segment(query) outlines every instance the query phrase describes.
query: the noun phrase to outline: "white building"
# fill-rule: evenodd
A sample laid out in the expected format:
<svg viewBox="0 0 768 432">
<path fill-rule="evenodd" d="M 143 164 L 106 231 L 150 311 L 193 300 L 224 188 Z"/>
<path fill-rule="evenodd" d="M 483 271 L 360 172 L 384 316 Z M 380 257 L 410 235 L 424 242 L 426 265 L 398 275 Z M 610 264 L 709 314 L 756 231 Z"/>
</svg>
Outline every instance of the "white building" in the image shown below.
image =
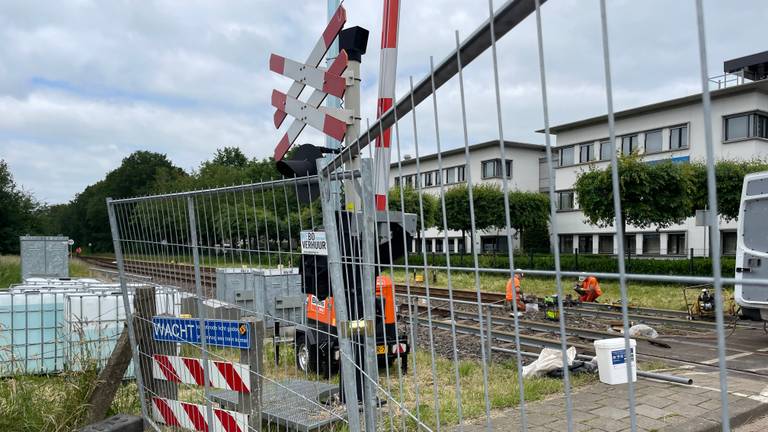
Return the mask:
<svg viewBox="0 0 768 432">
<path fill-rule="evenodd" d="M 404 157 L 399 166 L 395 163 L 391 164 L 389 184 L 391 188 L 402 183 L 415 188 L 417 180 L 425 193 L 440 195 L 440 181 L 445 190 L 458 184 L 466 183 L 468 168 L 473 184 L 490 183 L 502 185 L 501 156 L 499 141 L 495 140 L 469 146 L 469 167 L 466 163 L 464 147 L 442 151 L 442 173 L 439 169 L 437 154 L 423 155 L 418 160 L 418 172 L 415 158 Z M 544 146 L 534 144 L 505 141 L 505 156 L 507 163 L 507 174 L 511 173 L 508 184 L 509 190 L 532 191 L 546 190 L 548 186 L 546 172 L 541 176 L 540 161 L 545 155 Z M 424 234 L 427 252 L 444 252 L 446 247 L 451 252 L 469 251 L 469 237 L 463 239 L 460 232 L 448 231 L 449 241 L 447 245 L 444 244 L 445 233 L 435 228 L 429 228 Z M 475 240 L 476 250 L 491 251 L 507 251 L 507 233 L 503 230 L 481 231 Z M 419 251 L 421 245 L 414 240 L 411 251 Z"/>
<path fill-rule="evenodd" d="M 573 191 L 578 174 L 593 167 L 602 168 L 608 167 L 611 151 L 625 153 L 637 151 L 645 161 L 670 159 L 677 162 L 705 161 L 706 155 L 703 110 L 700 93 L 626 110 L 615 113 L 616 143 L 608 142 L 607 116 L 594 117 L 552 127 L 551 132 L 556 135 L 559 160 L 555 173 L 561 251 L 566 254 L 577 249 L 579 253 L 616 254 L 615 228 L 601 228 L 587 224 L 584 215 L 578 208 L 578 198 Z M 768 80 L 752 82 L 711 91 L 711 116 L 715 157 L 719 159 L 746 160 L 756 158 L 768 158 Z M 633 255 L 687 255 L 692 248 L 695 255 L 708 255 L 710 251 L 706 228 L 697 226 L 693 217 L 681 224 L 662 229 L 641 230 L 628 225 L 626 245 Z M 721 253 L 734 254 L 736 246 L 736 222 L 721 222 Z"/>
</svg>

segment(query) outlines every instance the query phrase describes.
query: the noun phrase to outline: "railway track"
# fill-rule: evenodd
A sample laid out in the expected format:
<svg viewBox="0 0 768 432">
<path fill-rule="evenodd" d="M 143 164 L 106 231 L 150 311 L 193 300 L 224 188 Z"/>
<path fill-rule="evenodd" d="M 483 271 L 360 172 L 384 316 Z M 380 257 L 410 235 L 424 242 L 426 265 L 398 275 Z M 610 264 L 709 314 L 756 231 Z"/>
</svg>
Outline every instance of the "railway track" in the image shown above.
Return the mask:
<svg viewBox="0 0 768 432">
<path fill-rule="evenodd" d="M 194 267 L 190 265 L 139 260 L 126 260 L 125 267 L 126 272 L 149 277 L 156 282 L 174 285 L 186 290 L 194 291 L 195 287 Z M 690 320 L 687 312 L 675 310 L 646 308 L 630 306 L 628 316 L 630 320 L 634 321 L 680 328 L 708 331 L 716 330 L 715 322 L 702 320 Z M 455 289 L 451 291 L 443 287 L 429 287 L 418 285 L 407 286 L 400 284 L 395 284 L 397 295 L 407 295 L 409 291 L 411 296 L 447 300 L 452 296 L 454 301 L 476 303 L 478 294 L 476 291 Z M 613 320 L 622 320 L 621 306 L 596 303 L 583 303 L 578 306 L 567 308 L 568 313 L 584 317 L 592 317 Z M 200 272 L 202 286 L 208 296 L 214 294 L 216 281 L 215 268 L 201 265 Z M 104 268 L 117 270 L 115 259 L 103 257 L 81 257 L 85 262 Z M 503 304 L 505 297 L 503 293 L 481 291 L 480 296 L 482 305 Z M 755 327 L 743 322 L 737 325 L 748 327 Z"/>
<path fill-rule="evenodd" d="M 708 320 L 692 320 L 686 311 L 629 306 L 628 311 L 628 316 L 631 321 L 664 325 L 686 329 L 694 329 L 706 331 L 716 331 L 716 323 Z M 430 287 L 428 291 L 425 286 L 417 285 L 406 286 L 401 284 L 395 284 L 397 294 L 403 296 L 410 295 L 416 297 L 428 297 L 432 299 L 448 300 L 451 294 L 455 301 L 477 304 L 477 291 L 453 289 L 450 293 L 447 288 L 439 287 Z M 621 320 L 623 316 L 619 305 L 596 303 L 582 303 L 577 306 L 566 306 L 567 313 L 585 317 L 591 317 L 612 320 Z M 480 291 L 482 305 L 504 304 L 505 297 L 503 293 Z M 755 324 L 743 321 L 735 324 L 742 327 L 763 327 Z"/>
</svg>

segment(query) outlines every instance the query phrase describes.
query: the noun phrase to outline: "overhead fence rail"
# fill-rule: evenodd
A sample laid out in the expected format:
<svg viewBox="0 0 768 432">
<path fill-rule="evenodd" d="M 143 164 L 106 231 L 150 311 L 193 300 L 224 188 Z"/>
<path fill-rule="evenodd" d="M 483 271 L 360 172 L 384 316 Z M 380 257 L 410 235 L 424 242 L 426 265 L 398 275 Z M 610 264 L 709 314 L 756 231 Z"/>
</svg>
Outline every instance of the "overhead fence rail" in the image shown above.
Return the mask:
<svg viewBox="0 0 768 432">
<path fill-rule="evenodd" d="M 497 10 L 488 2 L 489 19 L 463 41 L 456 31 L 455 48 L 441 63 L 429 62 L 430 73 L 407 92 L 363 132 L 359 134 L 359 63 L 368 34 L 360 28 L 342 29 L 347 14 L 340 7 L 305 64 L 273 55 L 271 69 L 297 80 L 287 93 L 274 92 L 276 127 L 289 115 L 295 117 L 288 135 L 278 145 L 276 154 L 283 178 L 252 184 L 145 197 L 107 200 L 124 310 L 131 310 L 127 321 L 143 416 L 155 430 L 212 430 L 231 431 L 340 429 L 345 430 L 452 430 L 474 421 L 497 427 L 491 407 L 500 396 L 515 399 L 521 429 L 526 431 L 529 394 L 523 371 L 531 350 L 553 349 L 564 364 L 572 362 L 566 317 L 564 278 L 580 275 L 564 267 L 558 242 L 554 242 L 551 268 L 526 269 L 526 259 L 514 256 L 509 204 L 505 200 L 504 233 L 507 237 L 503 268 L 481 265 L 476 247 L 457 266 L 455 254 L 443 253 L 439 264 L 429 260 L 426 251 L 415 264 L 407 253 L 415 240 L 421 242 L 420 252 L 428 250 L 416 227 L 424 225 L 424 190 L 416 181 L 418 204 L 414 213 L 391 210 L 405 208 L 403 183 L 397 200 L 384 212 L 375 198 L 381 179 L 372 160 L 374 140 L 391 127 L 395 158 L 392 173 L 402 178 L 401 134 L 412 133 L 417 176 L 421 174 L 418 132 L 422 121 L 435 130 L 438 168 L 442 173 L 438 89 L 452 79 L 458 82 L 465 163 L 470 164 L 468 122 L 476 120 L 465 108 L 464 67 L 490 48 L 496 122 L 502 163 L 515 155 L 506 147 L 502 116 L 497 40 L 525 20 L 535 19 L 546 147 L 546 167 L 551 179 L 554 174 L 540 0 L 508 0 Z M 556 339 L 527 335 L 520 329 L 543 327 L 522 321 L 518 302 L 510 301 L 511 318 L 504 317 L 505 331 L 493 328 L 494 311 L 503 305 L 489 301 L 481 282 L 488 277 L 512 278 L 521 272 L 552 278 L 558 296 L 550 306 L 555 321 L 546 328 Z M 597 272 L 600 278 L 618 282 L 622 306 L 617 310 L 624 335 L 620 359 L 634 358 L 629 333 L 628 287 L 630 280 L 711 285 L 717 303 L 723 304 L 723 284 L 737 281 L 721 274 L 720 256 L 711 256 L 711 276 L 680 276 L 628 273 L 621 236 L 617 236 L 616 271 Z M 709 226 L 718 233 L 705 33 L 701 0 L 696 3 L 706 136 Z M 157 284 L 184 292 L 177 311 L 149 301 L 134 309 L 131 286 L 142 283 L 148 275 Z M 306 124 L 345 140 L 347 144 L 326 163 L 321 157 L 328 150 L 301 146 L 292 154 L 287 151 Z M 729 414 L 723 310 L 714 310 L 722 398 L 721 420 L 728 431 Z M 599 1 L 610 139 L 616 139 L 605 1 Z M 567 430 L 574 430 L 573 380 L 565 367 L 561 381 Z M 627 408 L 632 430 L 638 430 L 633 363 L 626 361 Z M 341 36 L 341 58 L 325 72 L 315 68 L 337 34 Z M 466 170 L 471 239 L 478 237 L 473 189 L 480 181 Z M 503 389 L 493 383 L 498 366 L 492 353 L 503 352 L 513 363 Z M 615 214 L 622 215 L 615 151 L 610 158 Z M 558 238 L 554 183 L 549 183 L 550 236 Z M 345 109 L 319 110 L 326 93 L 345 97 Z M 441 200 L 437 225 L 448 241 L 446 206 Z M 316 86 L 307 103 L 298 100 L 303 86 Z M 433 118 L 419 117 L 422 102 L 432 104 Z M 503 175 L 500 182 L 506 200 L 511 186 Z M 440 272 L 442 286 L 437 286 L 428 275 Z M 768 285 L 768 280 L 754 279 L 755 285 Z M 594 348 L 579 344 L 580 354 Z M 717 235 L 710 246 L 719 251 Z M 492 346 L 502 339 L 508 348 Z M 136 286 L 136 292 L 155 289 Z M 619 216 L 613 226 L 623 226 Z"/>
</svg>

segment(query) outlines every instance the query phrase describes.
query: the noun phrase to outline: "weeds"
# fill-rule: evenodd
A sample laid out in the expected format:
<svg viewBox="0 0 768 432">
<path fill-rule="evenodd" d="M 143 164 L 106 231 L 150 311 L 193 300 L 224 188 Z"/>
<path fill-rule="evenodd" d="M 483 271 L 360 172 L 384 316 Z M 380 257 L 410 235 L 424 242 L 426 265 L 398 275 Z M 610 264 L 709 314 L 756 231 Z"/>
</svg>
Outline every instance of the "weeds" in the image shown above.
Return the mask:
<svg viewBox="0 0 768 432">
<path fill-rule="evenodd" d="M 89 407 L 88 402 L 97 380 L 98 372 L 96 362 L 89 362 L 81 372 L 67 372 L 53 376 L 20 376 L 4 379 L 0 384 L 0 430 L 7 432 L 66 432 L 75 430 L 84 425 Z M 135 383 L 131 382 L 121 386 L 107 415 L 110 416 L 119 412 L 137 414 L 141 412 Z"/>
</svg>

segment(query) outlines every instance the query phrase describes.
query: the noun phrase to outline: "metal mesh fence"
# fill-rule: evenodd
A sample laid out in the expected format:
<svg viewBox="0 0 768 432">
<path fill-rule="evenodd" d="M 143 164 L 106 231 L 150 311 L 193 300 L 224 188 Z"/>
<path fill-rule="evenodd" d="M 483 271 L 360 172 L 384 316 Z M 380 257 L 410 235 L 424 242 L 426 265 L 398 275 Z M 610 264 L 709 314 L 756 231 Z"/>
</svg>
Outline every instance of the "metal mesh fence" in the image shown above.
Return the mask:
<svg viewBox="0 0 768 432">
<path fill-rule="evenodd" d="M 567 318 L 581 313 L 567 304 L 566 279 L 579 277 L 581 272 L 562 269 L 560 242 L 552 241 L 552 268 L 526 268 L 527 259 L 515 255 L 509 193 L 512 187 L 506 174 L 499 176 L 503 199 L 504 266 L 482 266 L 477 246 L 459 266 L 446 248 L 439 265 L 428 259 L 426 239 L 419 231 L 427 225 L 424 185 L 397 183 L 386 212 L 376 211 L 374 193 L 380 180 L 371 163 L 371 142 L 392 127 L 396 157 L 393 176 L 404 177 L 401 133 L 411 133 L 415 150 L 415 175 L 421 179 L 418 122 L 430 122 L 435 129 L 438 173 L 443 173 L 437 89 L 452 78 L 458 82 L 464 162 L 468 168 L 472 160 L 462 68 L 490 47 L 501 168 L 511 156 L 505 143 L 496 39 L 530 15 L 536 24 L 548 178 L 555 176 L 550 130 L 546 63 L 539 1 L 509 1 L 496 10 L 488 0 L 489 19 L 465 41 L 455 34 L 456 50 L 437 66 L 430 58 L 430 74 L 415 86 L 411 78 L 409 93 L 329 162 L 319 164 L 317 175 L 208 190 L 108 201 L 108 207 L 126 309 L 135 310 L 128 321 L 144 415 L 157 430 L 199 429 L 203 423 L 222 430 L 267 430 L 328 428 L 346 430 L 454 430 L 474 421 L 498 431 L 492 411 L 501 399 L 514 401 L 521 430 L 528 430 L 527 402 L 533 383 L 522 374 L 532 350 L 556 349 L 563 365 L 572 362 L 568 348 L 591 349 L 568 337 L 576 332 Z M 711 285 L 716 304 L 723 304 L 723 285 L 738 282 L 721 274 L 720 255 L 711 255 L 711 276 L 680 276 L 628 273 L 623 236 L 616 236 L 616 272 L 593 272 L 593 276 L 618 283 L 619 305 L 615 311 L 623 335 L 624 359 L 634 358 L 629 332 L 633 312 L 628 298 L 632 282 L 648 282 Z M 708 226 L 719 233 L 710 105 L 702 3 L 695 1 L 700 52 L 709 213 Z M 556 323 L 536 322 L 523 317 L 524 300 L 514 293 L 514 282 L 522 274 L 550 279 L 557 294 L 550 307 Z M 730 430 L 723 307 L 713 312 L 720 381 L 722 430 Z M 607 13 L 604 0 L 599 1 L 609 140 L 616 143 Z M 481 181 L 466 169 L 468 236 L 474 244 L 478 235 L 477 220 L 484 208 L 475 195 Z M 564 395 L 565 429 L 574 431 L 573 378 L 565 367 L 557 392 Z M 610 164 L 615 227 L 623 226 L 617 152 L 611 152 Z M 633 362 L 626 361 L 627 405 L 631 430 L 638 430 Z M 160 307 L 153 296 L 138 293 L 162 288 L 177 290 L 178 311 Z M 559 239 L 555 184 L 548 182 L 550 239 Z M 438 199 L 437 228 L 447 243 L 451 238 L 446 199 Z M 502 284 L 510 281 L 512 297 L 486 291 L 489 281 Z M 422 119 L 417 105 L 430 98 L 434 118 Z M 580 337 L 595 340 L 608 337 L 598 331 L 581 330 Z M 437 197 L 446 197 L 447 187 L 439 180 Z M 710 247 L 720 251 L 719 236 L 712 237 Z M 142 279 L 130 275 L 152 276 L 153 288 Z M 410 213 L 395 209 L 416 208 Z"/>
</svg>

